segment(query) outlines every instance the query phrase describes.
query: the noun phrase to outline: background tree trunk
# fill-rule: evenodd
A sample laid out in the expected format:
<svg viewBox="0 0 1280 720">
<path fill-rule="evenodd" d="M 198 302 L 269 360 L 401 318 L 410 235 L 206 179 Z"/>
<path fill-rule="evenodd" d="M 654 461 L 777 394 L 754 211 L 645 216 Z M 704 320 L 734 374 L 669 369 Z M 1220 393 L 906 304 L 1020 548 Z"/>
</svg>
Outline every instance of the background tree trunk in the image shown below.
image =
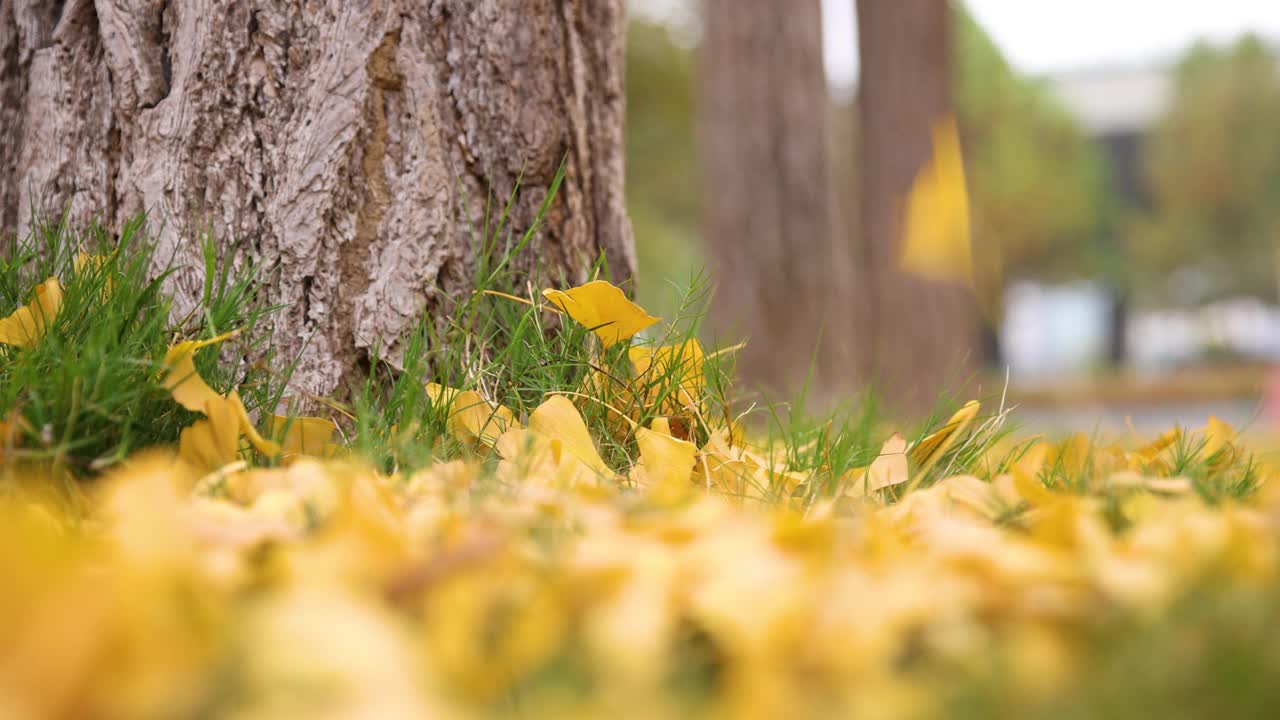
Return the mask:
<svg viewBox="0 0 1280 720">
<path fill-rule="evenodd" d="M 851 361 L 846 345 L 850 262 L 839 234 L 832 173 L 829 100 L 823 65 L 820 0 L 707 0 L 703 5 L 699 128 L 705 192 L 704 227 L 718 287 L 713 309 L 717 327 L 732 337 L 749 337 L 737 367 L 747 382 L 781 390 L 795 389 L 813 362 L 816 385 L 826 390 L 849 386 Z M 821 333 L 821 345 L 816 355 L 813 350 Z"/>
<path fill-rule="evenodd" d="M 173 280 L 179 301 L 200 292 L 198 233 L 208 228 L 224 243 L 241 243 L 268 267 L 278 264 L 268 300 L 290 304 L 279 318 L 277 342 L 286 354 L 306 348 L 294 380 L 306 390 L 328 394 L 380 339 L 386 348 L 425 311 L 439 317 L 468 286 L 473 231 L 480 232 L 490 189 L 500 207 L 522 173 L 524 190 L 508 220 L 518 234 L 530 225 L 561 160 L 567 156 L 568 178 L 525 264 L 579 282 L 602 251 L 616 279 L 631 275 L 635 256 L 623 203 L 622 137 L 624 13 L 621 0 L 389 0 L 385 2 L 274 0 L 0 0 L 0 230 L 22 233 L 33 209 L 69 210 L 74 221 L 96 216 L 112 227 L 146 209 L 164 256 L 190 267 Z"/>
<path fill-rule="evenodd" d="M 945 388 L 955 389 L 968 380 L 980 359 L 974 348 L 979 335 L 979 320 L 970 290 L 963 287 L 936 283 L 896 271 L 903 202 L 919 169 L 932 153 L 931 128 L 950 108 L 950 8 L 947 0 L 858 0 L 860 73 L 859 100 L 861 136 L 860 155 L 861 283 L 866 296 L 859 335 L 867 339 L 863 372 L 891 405 L 904 410 L 928 409 Z"/>
</svg>

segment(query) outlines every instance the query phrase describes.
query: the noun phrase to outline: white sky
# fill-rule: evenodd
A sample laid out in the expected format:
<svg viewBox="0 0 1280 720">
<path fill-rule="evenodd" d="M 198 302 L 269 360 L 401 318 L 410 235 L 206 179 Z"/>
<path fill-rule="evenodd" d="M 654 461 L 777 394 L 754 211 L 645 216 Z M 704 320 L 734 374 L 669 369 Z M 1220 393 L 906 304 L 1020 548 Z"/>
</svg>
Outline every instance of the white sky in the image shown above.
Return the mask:
<svg viewBox="0 0 1280 720">
<path fill-rule="evenodd" d="M 1280 41 L 1280 0 L 966 0 L 970 10 L 1016 69 L 1029 73 L 1047 73 L 1114 65 L 1132 65 L 1172 59 L 1198 39 L 1224 43 L 1250 31 Z M 823 0 L 825 34 L 824 41 L 829 79 L 833 87 L 850 87 L 856 75 L 854 0 Z"/>
</svg>

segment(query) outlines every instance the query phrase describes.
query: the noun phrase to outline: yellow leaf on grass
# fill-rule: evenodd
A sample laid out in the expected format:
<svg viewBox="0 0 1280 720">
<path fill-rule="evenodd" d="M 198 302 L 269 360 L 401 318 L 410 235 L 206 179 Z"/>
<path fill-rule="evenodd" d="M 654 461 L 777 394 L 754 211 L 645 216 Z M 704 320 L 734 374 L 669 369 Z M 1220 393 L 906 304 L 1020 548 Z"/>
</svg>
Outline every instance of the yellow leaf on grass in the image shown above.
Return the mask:
<svg viewBox="0 0 1280 720">
<path fill-rule="evenodd" d="M 660 319 L 650 315 L 637 305 L 629 300 L 619 288 L 605 281 L 594 281 L 565 291 L 550 289 L 543 290 L 544 297 L 566 313 L 578 323 L 592 330 L 606 347 L 627 339 L 656 323 Z"/>
<path fill-rule="evenodd" d="M 207 470 L 217 469 L 236 460 L 239 452 L 241 435 L 246 436 L 257 450 L 267 456 L 274 456 L 280 453 L 280 445 L 262 437 L 251 422 L 241 399 L 235 390 L 225 397 L 214 395 L 206 400 L 202 411 L 207 418 L 195 422 L 181 432 L 179 440 L 179 455 L 193 466 Z"/>
<path fill-rule="evenodd" d="M 691 443 L 672 436 L 664 418 L 657 418 L 651 424 L 651 429 L 641 428 L 636 429 L 636 437 L 646 480 L 656 492 L 665 496 L 676 494 L 691 487 L 690 481 L 696 461 L 697 447 Z"/>
<path fill-rule="evenodd" d="M 1054 448 L 1051 443 L 1041 440 L 1030 446 L 1015 463 L 1023 472 L 1031 476 L 1036 476 L 1041 472 Z"/>
<path fill-rule="evenodd" d="M 551 395 L 529 415 L 529 430 L 553 440 L 559 440 L 564 451 L 573 455 L 594 471 L 606 475 L 613 475 L 612 471 L 603 461 L 593 443 L 585 423 L 577 409 L 571 401 L 560 395 Z"/>
<path fill-rule="evenodd" d="M 237 391 L 231 391 L 226 400 L 235 412 L 240 431 L 244 433 L 257 450 L 267 456 L 274 456 L 280 454 L 281 448 L 278 444 L 267 439 L 260 435 L 248 416 L 247 411 Z"/>
<path fill-rule="evenodd" d="M 307 455 L 325 457 L 332 455 L 336 447 L 333 440 L 338 428 L 336 424 L 327 418 L 307 416 L 289 417 L 271 414 L 268 421 L 268 435 L 279 443 L 284 455 Z"/>
<path fill-rule="evenodd" d="M 934 124 L 932 131 L 932 155 L 915 177 L 906 202 L 903 238 L 898 266 L 905 271 L 934 280 L 959 282 L 972 286 L 973 268 L 968 197 L 958 130 L 954 117 L 948 115 Z"/>
<path fill-rule="evenodd" d="M 55 278 L 51 277 L 36 288 L 34 296 L 29 304 L 21 307 L 8 316 L 0 320 L 0 343 L 26 349 L 36 344 L 44 334 L 48 325 L 58 313 L 62 303 L 63 292 L 59 281 Z"/>
<path fill-rule="evenodd" d="M 166 368 L 162 385 L 171 392 L 175 400 L 186 409 L 203 413 L 206 404 L 212 398 L 222 398 L 198 373 L 194 364 L 194 353 L 204 347 L 220 343 L 234 335 L 233 331 L 206 340 L 196 341 L 183 341 L 171 346 L 166 352 L 164 363 Z"/>
<path fill-rule="evenodd" d="M 1054 500 L 1054 494 L 1035 477 L 1027 472 L 1021 466 L 1015 465 L 1010 469 L 1014 487 L 1020 497 L 1033 506 L 1040 507 L 1048 504 Z"/>
<path fill-rule="evenodd" d="M 179 456 L 190 465 L 201 470 L 215 470 L 235 461 L 239 450 L 240 426 L 234 406 L 224 398 L 216 396 L 207 400 L 202 410 L 207 417 L 181 430 L 179 441 Z"/>
<path fill-rule="evenodd" d="M 1210 416 L 1205 427 L 1202 432 L 1206 441 L 1201 451 L 1202 455 L 1212 468 L 1217 468 L 1230 464 L 1235 458 L 1236 452 L 1234 443 L 1237 439 L 1237 432 L 1227 423 L 1214 416 Z"/>
<path fill-rule="evenodd" d="M 206 420 L 198 421 L 182 432 L 179 445 L 182 456 L 195 466 L 216 468 L 234 460 L 239 448 L 239 435 L 244 434 L 258 451 L 271 457 L 280 453 L 279 445 L 261 436 L 251 421 L 241 398 L 235 390 L 224 396 L 217 393 L 199 374 L 194 365 L 194 353 L 201 348 L 219 343 L 236 334 L 229 332 L 207 340 L 179 342 L 169 348 L 164 359 L 165 373 L 161 385 L 170 391 L 175 401 L 187 409 L 206 414 Z M 215 459 L 223 461 L 216 465 L 210 465 Z"/>
<path fill-rule="evenodd" d="M 909 476 L 906 448 L 906 441 L 900 433 L 895 433 L 883 444 L 880 454 L 869 466 L 856 469 L 846 474 L 846 494 L 855 497 L 869 495 L 881 489 L 906 482 Z"/>
<path fill-rule="evenodd" d="M 509 408 L 488 402 L 475 391 L 464 391 L 430 382 L 425 389 L 434 404 L 444 403 L 447 410 L 446 428 L 455 435 L 465 440 L 476 441 L 491 447 L 505 431 L 518 425 L 515 415 Z"/>
<path fill-rule="evenodd" d="M 977 401 L 969 401 L 949 419 L 942 428 L 919 441 L 910 451 L 909 458 L 912 464 L 917 468 L 917 472 L 924 472 L 950 448 L 977 415 L 981 404 Z"/>
<path fill-rule="evenodd" d="M 1075 433 L 1060 444 L 1055 461 L 1057 470 L 1069 477 L 1076 478 L 1085 474 L 1086 468 L 1090 467 L 1094 457 L 1094 453 L 1089 440 L 1083 433 Z"/>
<path fill-rule="evenodd" d="M 1152 473 L 1159 473 L 1167 470 L 1168 462 L 1160 456 L 1182 438 L 1182 428 L 1176 427 L 1159 436 L 1156 440 L 1128 455 L 1128 468 L 1131 470 Z"/>
<path fill-rule="evenodd" d="M 650 388 L 650 395 L 669 390 L 677 391 L 679 404 L 693 404 L 701 397 L 704 386 L 704 365 L 705 355 L 699 342 L 695 339 L 690 339 L 682 343 L 657 347 L 646 345 L 637 345 L 628 349 L 628 357 L 640 382 Z"/>
<path fill-rule="evenodd" d="M 108 256 L 96 255 L 80 252 L 77 255 L 74 261 L 74 268 L 76 275 L 80 275 L 84 273 L 87 268 L 96 273 L 103 272 L 103 268 L 109 258 Z M 114 291 L 115 283 L 113 279 L 109 276 L 103 278 L 102 291 L 108 295 Z"/>
</svg>

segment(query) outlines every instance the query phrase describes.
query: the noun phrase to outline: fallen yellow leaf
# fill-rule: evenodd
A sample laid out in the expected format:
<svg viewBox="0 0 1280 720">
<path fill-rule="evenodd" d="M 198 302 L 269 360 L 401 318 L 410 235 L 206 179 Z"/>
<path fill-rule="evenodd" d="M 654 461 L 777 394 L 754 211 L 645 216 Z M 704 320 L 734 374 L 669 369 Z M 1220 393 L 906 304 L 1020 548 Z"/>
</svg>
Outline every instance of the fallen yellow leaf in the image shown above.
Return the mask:
<svg viewBox="0 0 1280 720">
<path fill-rule="evenodd" d="M 551 395 L 529 415 L 529 430 L 562 443 L 563 450 L 573 455 L 594 471 L 604 475 L 613 475 L 612 470 L 606 465 L 596 449 L 585 423 L 576 407 L 571 401 L 561 395 Z"/>
<path fill-rule="evenodd" d="M 332 441 L 338 429 L 336 424 L 327 418 L 307 416 L 289 417 L 271 414 L 268 420 L 268 435 L 280 444 L 282 452 L 287 456 L 306 455 L 325 457 L 332 455 L 336 447 Z"/>
<path fill-rule="evenodd" d="M 627 339 L 656 323 L 660 319 L 650 315 L 637 305 L 629 300 L 619 288 L 605 281 L 593 281 L 565 291 L 553 289 L 542 290 L 544 297 L 580 324 L 594 332 L 606 347 Z"/>
<path fill-rule="evenodd" d="M 491 403 L 474 391 L 463 391 L 430 382 L 427 386 L 427 392 L 433 403 L 443 403 L 447 413 L 446 426 L 449 431 L 466 441 L 476 441 L 491 447 L 505 431 L 518 425 L 515 415 L 508 407 Z"/>
<path fill-rule="evenodd" d="M 855 469 L 846 475 L 846 495 L 857 497 L 869 495 L 881 489 L 906 482 L 909 477 L 908 463 L 906 451 L 907 444 L 901 433 L 895 433 L 883 445 L 878 457 L 867 467 Z"/>
<path fill-rule="evenodd" d="M 194 365 L 194 353 L 204 347 L 218 344 L 233 336 L 236 332 L 229 332 L 210 339 L 199 341 L 183 341 L 171 346 L 166 352 L 164 363 L 166 369 L 161 385 L 171 392 L 175 400 L 186 409 L 202 413 L 209 399 L 222 397 L 200 376 Z"/>
<path fill-rule="evenodd" d="M 691 487 L 690 482 L 696 461 L 697 449 L 694 444 L 672 436 L 665 418 L 656 418 L 651 424 L 651 429 L 636 428 L 636 440 L 640 452 L 644 478 L 656 494 L 673 499 Z"/>
<path fill-rule="evenodd" d="M 61 306 L 63 296 L 62 287 L 56 278 L 51 277 L 36 288 L 34 297 L 28 305 L 20 307 L 8 316 L 0 320 L 0 343 L 26 349 L 36 344 L 44 334 L 48 325 L 56 316 Z"/>
<path fill-rule="evenodd" d="M 923 473 L 950 448 L 977 415 L 980 409 L 979 401 L 969 401 L 950 418 L 942 428 L 919 441 L 910 451 L 909 458 L 916 467 L 916 473 Z"/>
</svg>

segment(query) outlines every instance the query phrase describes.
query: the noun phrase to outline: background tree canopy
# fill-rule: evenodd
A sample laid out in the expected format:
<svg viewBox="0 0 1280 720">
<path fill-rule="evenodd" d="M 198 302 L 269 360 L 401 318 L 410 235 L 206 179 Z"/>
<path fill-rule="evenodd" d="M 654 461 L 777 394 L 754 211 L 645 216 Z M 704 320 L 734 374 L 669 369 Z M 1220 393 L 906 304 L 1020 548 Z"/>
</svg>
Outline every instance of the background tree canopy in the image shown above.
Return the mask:
<svg viewBox="0 0 1280 720">
<path fill-rule="evenodd" d="M 1055 281 L 1101 272 L 1110 254 L 1106 231 L 1110 216 L 1106 172 L 1101 154 L 1073 117 L 1060 107 L 1041 83 L 1015 74 L 994 44 L 962 7 L 956 5 L 954 97 L 963 138 L 971 197 L 975 251 L 979 266 L 1002 281 L 1019 278 Z"/>
<path fill-rule="evenodd" d="M 1277 273 L 1276 241 L 1280 236 L 1280 82 L 1275 55 L 1255 37 L 1246 37 L 1230 48 L 1219 49 L 1196 46 L 1177 67 L 1174 104 L 1155 129 L 1145 154 L 1145 172 L 1152 195 L 1152 211 L 1134 220 L 1128 238 L 1137 266 L 1147 274 L 1143 292 L 1151 302 L 1189 304 L 1224 296 L 1245 294 L 1274 299 Z"/>
</svg>

